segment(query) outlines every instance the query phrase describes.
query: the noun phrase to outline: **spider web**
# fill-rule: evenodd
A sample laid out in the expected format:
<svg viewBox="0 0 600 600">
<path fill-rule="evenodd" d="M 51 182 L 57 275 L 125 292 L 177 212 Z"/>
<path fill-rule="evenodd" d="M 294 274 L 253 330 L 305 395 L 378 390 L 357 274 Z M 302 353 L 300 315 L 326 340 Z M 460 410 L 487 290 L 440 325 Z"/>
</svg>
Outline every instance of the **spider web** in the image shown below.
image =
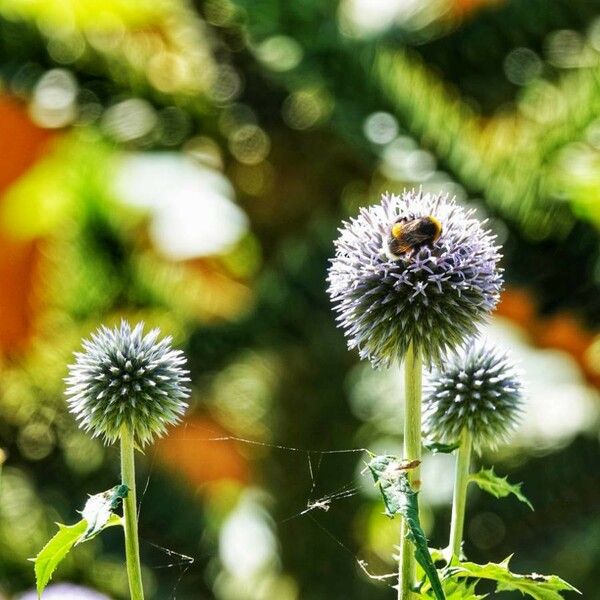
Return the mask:
<svg viewBox="0 0 600 600">
<path fill-rule="evenodd" d="M 201 430 L 206 436 L 185 437 L 181 440 L 217 443 L 234 442 L 250 446 L 258 446 L 281 452 L 303 455 L 306 460 L 306 469 L 309 479 L 306 503 L 297 512 L 277 521 L 277 525 L 281 526 L 293 520 L 306 517 L 326 536 L 347 553 L 367 577 L 378 582 L 394 587 L 389 581 L 397 577 L 395 573 L 380 575 L 373 574 L 369 571 L 367 561 L 361 558 L 338 537 L 327 528 L 316 515 L 324 516 L 337 503 L 360 494 L 360 487 L 352 483 L 320 495 L 316 494 L 319 484 L 319 476 L 323 462 L 328 456 L 348 454 L 346 455 L 366 454 L 370 452 L 367 448 L 353 448 L 318 450 L 256 440 L 230 435 L 218 435 L 208 428 L 193 424 L 185 424 L 185 429 Z M 179 569 L 179 573 L 168 600 L 177 600 L 177 591 L 183 579 L 199 557 L 190 556 L 158 544 L 150 540 L 140 539 L 141 543 L 148 545 L 161 552 L 166 561 L 155 565 L 149 565 L 152 570 Z M 151 459 L 145 484 L 138 500 L 138 520 L 142 502 L 150 485 L 155 467 L 156 449 Z"/>
</svg>

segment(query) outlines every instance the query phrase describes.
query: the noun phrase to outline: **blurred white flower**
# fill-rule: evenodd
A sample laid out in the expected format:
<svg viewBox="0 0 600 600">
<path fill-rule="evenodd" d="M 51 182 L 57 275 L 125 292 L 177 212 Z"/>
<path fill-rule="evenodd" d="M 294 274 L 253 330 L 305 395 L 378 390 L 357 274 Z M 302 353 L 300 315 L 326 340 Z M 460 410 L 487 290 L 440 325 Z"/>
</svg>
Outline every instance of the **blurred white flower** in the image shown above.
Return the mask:
<svg viewBox="0 0 600 600">
<path fill-rule="evenodd" d="M 259 501 L 255 494 L 250 490 L 245 492 L 237 507 L 227 519 L 221 530 L 219 538 L 219 555 L 226 570 L 236 578 L 248 580 L 258 576 L 273 566 L 277 559 L 277 546 L 275 537 L 269 522 L 268 514 Z"/>
<path fill-rule="evenodd" d="M 448 9 L 448 0 L 343 0 L 339 6 L 339 20 L 340 28 L 344 34 L 360 38 L 366 38 L 378 35 L 396 25 L 409 30 L 421 30 L 433 21 L 441 17 Z"/>
<path fill-rule="evenodd" d="M 540 349 L 530 346 L 519 328 L 510 324 L 509 320 L 495 317 L 487 328 L 483 330 L 482 337 L 495 346 L 510 350 L 511 355 L 523 371 L 525 388 L 522 420 L 512 440 L 517 446 L 527 446 L 532 448 L 549 447 L 567 443 L 576 435 L 596 427 L 600 416 L 600 404 L 597 391 L 587 384 L 579 367 L 573 358 L 563 351 L 548 349 Z"/>
<path fill-rule="evenodd" d="M 116 176 L 115 189 L 119 199 L 131 205 L 148 210 L 152 216 L 150 231 L 153 243 L 166 256 L 174 260 L 183 260 L 204 256 L 217 255 L 228 251 L 248 230 L 248 220 L 246 215 L 233 201 L 234 193 L 230 182 L 219 172 L 199 164 L 192 159 L 177 153 L 163 152 L 159 153 L 140 153 L 128 155 L 120 166 Z"/>
<path fill-rule="evenodd" d="M 43 595 L 44 600 L 111 600 L 110 597 L 85 587 L 68 583 L 54 584 L 46 588 Z M 17 600 L 38 600 L 38 596 L 36 591 L 32 590 L 22 595 L 17 597 Z"/>
</svg>

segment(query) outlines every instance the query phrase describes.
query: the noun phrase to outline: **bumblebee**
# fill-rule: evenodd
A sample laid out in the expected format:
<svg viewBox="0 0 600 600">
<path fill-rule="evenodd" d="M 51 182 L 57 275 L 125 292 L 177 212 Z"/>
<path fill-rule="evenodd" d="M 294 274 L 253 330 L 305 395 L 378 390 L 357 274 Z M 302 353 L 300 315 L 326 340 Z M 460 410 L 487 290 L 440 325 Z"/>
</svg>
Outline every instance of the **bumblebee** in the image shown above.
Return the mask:
<svg viewBox="0 0 600 600">
<path fill-rule="evenodd" d="M 411 220 L 399 219 L 392 226 L 387 240 L 385 244 L 385 254 L 392 260 L 397 260 L 403 257 L 410 258 L 414 252 L 418 251 L 423 246 L 433 244 L 440 236 L 442 232 L 442 224 L 436 217 L 430 216 L 426 216 Z"/>
</svg>

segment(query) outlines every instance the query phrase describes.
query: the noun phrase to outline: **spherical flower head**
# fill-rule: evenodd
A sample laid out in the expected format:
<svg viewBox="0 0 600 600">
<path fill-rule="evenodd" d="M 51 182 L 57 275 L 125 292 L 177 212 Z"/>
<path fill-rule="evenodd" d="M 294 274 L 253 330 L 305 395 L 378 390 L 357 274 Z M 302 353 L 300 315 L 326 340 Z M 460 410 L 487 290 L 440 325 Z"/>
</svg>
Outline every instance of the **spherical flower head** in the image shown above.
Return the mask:
<svg viewBox="0 0 600 600">
<path fill-rule="evenodd" d="M 89 339 L 83 341 L 84 352 L 75 353 L 76 361 L 69 368 L 66 393 L 70 410 L 76 417 L 81 427 L 110 443 L 118 439 L 124 426 L 132 433 L 136 442 L 142 446 L 165 433 L 167 426 L 178 422 L 185 411 L 190 391 L 186 385 L 190 380 L 185 366 L 186 360 L 182 352 L 172 348 L 170 336 L 158 341 L 160 330 L 154 329 L 144 335 L 142 322 L 133 328 L 123 320 L 120 326 L 112 329 L 102 326 Z"/>
<path fill-rule="evenodd" d="M 458 441 L 464 427 L 471 433 L 474 447 L 479 451 L 485 448 L 495 448 L 500 442 L 504 442 L 517 424 L 522 411 L 522 385 L 519 374 L 506 355 L 496 350 L 471 344 L 466 349 L 453 356 L 442 370 L 436 370 L 425 387 L 424 414 L 424 428 L 427 434 L 434 442 L 451 443 Z"/>
<path fill-rule="evenodd" d="M 344 329 L 350 348 L 358 348 L 361 358 L 368 358 L 375 367 L 386 366 L 405 355 L 411 342 L 421 353 L 427 365 L 439 363 L 449 350 L 455 348 L 475 333 L 478 325 L 485 321 L 498 302 L 502 281 L 501 271 L 497 266 L 500 258 L 494 236 L 482 228 L 481 223 L 473 217 L 474 210 L 466 210 L 444 195 L 410 191 L 399 195 L 384 195 L 380 204 L 361 209 L 359 216 L 344 223 L 335 245 L 336 253 L 332 260 L 328 275 L 329 291 L 340 326 Z M 419 219 L 438 224 L 442 230 L 425 243 L 415 244 L 411 250 L 395 256 L 389 254 L 389 241 L 393 225 L 413 223 Z"/>
</svg>

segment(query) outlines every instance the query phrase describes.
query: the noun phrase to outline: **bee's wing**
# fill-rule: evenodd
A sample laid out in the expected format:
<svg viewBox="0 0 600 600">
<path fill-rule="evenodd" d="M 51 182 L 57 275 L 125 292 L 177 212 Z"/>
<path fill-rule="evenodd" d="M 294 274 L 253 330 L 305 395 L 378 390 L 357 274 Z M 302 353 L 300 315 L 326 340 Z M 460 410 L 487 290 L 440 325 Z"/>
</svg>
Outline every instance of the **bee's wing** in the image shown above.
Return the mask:
<svg viewBox="0 0 600 600">
<path fill-rule="evenodd" d="M 419 224 L 418 220 L 413 222 L 410 222 L 404 225 L 402 231 L 399 241 L 402 246 L 409 248 L 427 241 L 431 239 L 432 236 L 419 230 Z"/>
</svg>

